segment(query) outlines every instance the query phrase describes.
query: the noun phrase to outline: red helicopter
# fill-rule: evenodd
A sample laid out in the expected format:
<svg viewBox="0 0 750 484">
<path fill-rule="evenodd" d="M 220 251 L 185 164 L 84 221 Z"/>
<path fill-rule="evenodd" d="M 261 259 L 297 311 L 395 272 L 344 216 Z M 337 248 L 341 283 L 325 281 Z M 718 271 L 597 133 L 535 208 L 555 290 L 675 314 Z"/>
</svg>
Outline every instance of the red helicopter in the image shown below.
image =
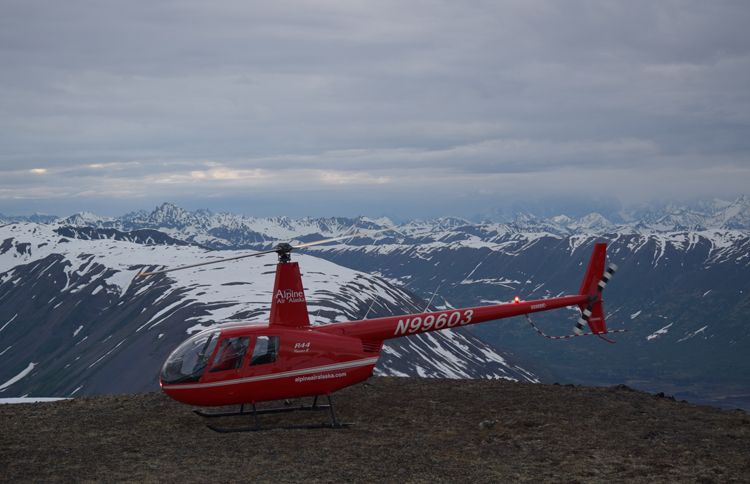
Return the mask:
<svg viewBox="0 0 750 484">
<path fill-rule="evenodd" d="M 351 234 L 345 236 L 297 245 L 282 243 L 270 250 L 170 269 L 139 273 L 141 277 L 272 253 L 279 254 L 269 320 L 267 324 L 225 324 L 195 334 L 178 346 L 169 356 L 161 369 L 160 386 L 167 395 L 178 401 L 197 406 L 241 405 L 238 412 L 207 412 L 196 410 L 197 414 L 206 417 L 222 417 L 251 414 L 256 421 L 253 427 L 229 428 L 208 427 L 220 432 L 260 430 L 258 415 L 299 410 L 329 410 L 331 423 L 321 425 L 334 428 L 346 426 L 337 420 L 330 396 L 333 392 L 368 379 L 372 374 L 385 340 L 427 332 L 453 328 L 570 306 L 579 306 L 581 314 L 571 335 L 554 337 L 543 335 L 555 339 L 620 332 L 607 330 L 603 310 L 602 291 L 617 268 L 613 263 L 605 269 L 606 243 L 596 244 L 578 293 L 574 295 L 527 301 L 516 298 L 512 303 L 454 309 L 313 326 L 310 322 L 298 263 L 291 261 L 291 251 L 364 234 Z M 255 403 L 314 396 L 313 405 L 264 409 L 258 409 Z M 318 396 L 327 396 L 328 405 L 318 405 Z M 245 411 L 245 404 L 252 405 L 252 412 Z M 591 331 L 584 333 L 585 324 Z"/>
</svg>

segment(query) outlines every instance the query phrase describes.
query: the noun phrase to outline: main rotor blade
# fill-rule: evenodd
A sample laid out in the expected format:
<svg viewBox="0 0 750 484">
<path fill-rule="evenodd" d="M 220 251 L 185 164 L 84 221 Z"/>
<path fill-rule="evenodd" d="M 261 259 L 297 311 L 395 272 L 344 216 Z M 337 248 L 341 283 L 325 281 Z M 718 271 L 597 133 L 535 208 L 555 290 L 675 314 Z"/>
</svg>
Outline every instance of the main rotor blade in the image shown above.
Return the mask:
<svg viewBox="0 0 750 484">
<path fill-rule="evenodd" d="M 198 267 L 246 258 L 259 256 L 283 251 L 278 245 L 275 248 L 258 252 L 232 257 L 204 262 L 151 272 L 141 272 L 135 277 L 144 277 L 171 272 L 185 269 Z M 317 241 L 305 243 L 293 246 L 287 246 L 290 250 L 304 248 L 323 244 L 335 241 L 364 236 L 372 235 L 381 232 L 387 231 L 393 229 L 383 229 L 375 231 L 367 232 L 359 232 Z"/>
<path fill-rule="evenodd" d="M 144 277 L 181 270 L 191 268 L 220 263 L 235 260 L 263 255 L 271 253 L 277 252 L 276 248 L 267 250 L 244 255 L 221 259 L 188 265 L 173 268 L 150 272 L 142 272 L 137 275 L 137 277 Z"/>
<path fill-rule="evenodd" d="M 374 231 L 364 232 L 356 232 L 349 234 L 321 240 L 317 241 L 310 242 L 292 246 L 293 249 L 297 249 L 320 245 L 335 241 L 348 239 L 358 237 L 368 236 L 373 235 L 377 233 L 393 230 L 394 229 L 382 229 Z"/>
</svg>

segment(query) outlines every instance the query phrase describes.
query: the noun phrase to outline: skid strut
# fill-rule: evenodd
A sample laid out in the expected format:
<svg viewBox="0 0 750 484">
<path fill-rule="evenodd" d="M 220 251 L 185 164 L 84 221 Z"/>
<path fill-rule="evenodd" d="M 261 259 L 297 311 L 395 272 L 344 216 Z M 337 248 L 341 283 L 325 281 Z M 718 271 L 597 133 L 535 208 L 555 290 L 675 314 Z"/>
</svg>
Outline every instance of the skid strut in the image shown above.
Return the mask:
<svg viewBox="0 0 750 484">
<path fill-rule="evenodd" d="M 259 409 L 252 403 L 252 411 L 245 411 L 245 404 L 241 405 L 239 411 L 229 412 L 208 412 L 201 410 L 194 410 L 194 413 L 202 417 L 208 418 L 247 416 L 252 416 L 254 421 L 254 426 L 234 427 L 220 427 L 213 425 L 206 425 L 210 429 L 220 433 L 249 432 L 255 431 L 277 429 L 303 429 L 326 428 L 346 428 L 352 424 L 342 423 L 337 420 L 331 396 L 327 394 L 328 404 L 318 405 L 318 396 L 315 396 L 312 405 L 305 405 Z M 271 414 L 288 413 L 298 411 L 324 411 L 327 410 L 330 412 L 330 422 L 326 423 L 306 425 L 298 425 L 262 428 L 258 416 L 265 414 Z"/>
</svg>

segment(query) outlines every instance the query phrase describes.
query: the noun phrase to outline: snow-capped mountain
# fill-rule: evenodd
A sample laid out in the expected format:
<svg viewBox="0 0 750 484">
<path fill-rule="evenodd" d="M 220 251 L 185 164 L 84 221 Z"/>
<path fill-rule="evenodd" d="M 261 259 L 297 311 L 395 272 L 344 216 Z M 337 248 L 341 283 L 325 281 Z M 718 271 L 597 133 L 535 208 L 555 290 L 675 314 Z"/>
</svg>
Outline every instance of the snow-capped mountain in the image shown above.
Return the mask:
<svg viewBox="0 0 750 484">
<path fill-rule="evenodd" d="M 394 231 L 311 248 L 307 253 L 350 268 L 377 275 L 437 306 L 464 306 L 511 300 L 516 294 L 526 299 L 576 292 L 593 242 L 608 241 L 610 259 L 621 267 L 605 295 L 609 327 L 629 330 L 613 346 L 594 338 L 553 343 L 537 336 L 522 318 L 470 328 L 497 348 L 510 349 L 549 381 L 568 381 L 580 383 L 625 383 L 646 389 L 655 381 L 654 391 L 670 390 L 686 398 L 718 398 L 750 394 L 750 360 L 747 346 L 750 342 L 750 197 L 741 197 L 733 201 L 712 200 L 688 206 L 647 207 L 622 213 L 618 223 L 594 212 L 579 218 L 562 215 L 544 218 L 522 213 L 509 222 L 475 222 L 458 218 L 412 221 L 396 225 L 387 219 L 351 218 L 259 218 L 205 211 L 190 212 L 165 203 L 150 213 L 141 212 L 109 220 L 94 220 L 73 226 L 71 220 L 50 225 L 70 238 L 122 239 L 144 230 L 160 233 L 173 245 L 182 241 L 217 249 L 266 249 L 281 241 L 307 241 L 344 234 L 356 229 L 379 229 L 391 227 Z M 569 334 L 576 314 L 561 311 L 533 318 L 551 334 Z"/>
<path fill-rule="evenodd" d="M 60 217 L 53 215 L 42 214 L 36 213 L 32 215 L 28 216 L 15 216 L 5 215 L 0 212 L 0 224 L 16 222 L 28 222 L 44 224 L 48 224 L 55 223 Z"/>
<path fill-rule="evenodd" d="M 81 225 L 105 228 L 115 228 L 126 231 L 148 228 L 159 230 L 176 238 L 217 248 L 229 248 L 252 247 L 280 240 L 289 240 L 300 237 L 303 241 L 305 235 L 339 235 L 354 227 L 363 228 L 376 228 L 391 222 L 386 219 L 380 219 L 376 222 L 365 217 L 353 219 L 335 217 L 327 218 L 308 218 L 296 220 L 285 217 L 257 218 L 225 213 L 216 213 L 206 210 L 190 212 L 169 203 L 164 203 L 151 212 L 140 211 L 131 213 L 115 219 L 93 223 L 87 222 Z M 80 225 L 71 220 L 66 220 L 68 225 Z"/>
<path fill-rule="evenodd" d="M 188 211 L 167 202 L 150 212 L 138 211 L 116 218 L 103 218 L 90 213 L 82 213 L 56 221 L 60 225 L 112 228 L 127 232 L 139 229 L 156 229 L 181 240 L 202 244 L 214 248 L 250 248 L 269 245 L 280 240 L 295 240 L 304 241 L 315 238 L 341 235 L 355 229 L 380 229 L 388 227 L 395 227 L 401 236 L 422 242 L 427 240 L 442 241 L 450 234 L 473 234 L 485 241 L 509 234 L 548 234 L 564 236 L 616 233 L 652 233 L 717 229 L 722 230 L 750 230 L 750 197 L 742 196 L 731 202 L 716 200 L 700 203 L 693 207 L 670 205 L 659 208 L 652 207 L 637 209 L 622 214 L 627 222 L 616 223 L 595 212 L 574 219 L 563 214 L 543 219 L 527 213 L 520 213 L 511 222 L 472 222 L 465 219 L 450 217 L 421 221 L 412 221 L 397 225 L 386 218 L 374 219 L 363 217 L 351 218 L 337 217 L 292 219 L 284 217 L 259 218 L 227 213 L 214 213 L 208 210 Z"/>
<path fill-rule="evenodd" d="M 661 207 L 655 207 L 649 206 L 631 211 L 626 217 L 630 220 L 635 221 L 643 226 L 663 230 L 720 228 L 729 229 L 750 229 L 750 197 L 743 195 L 732 201 L 728 201 L 716 199 L 698 202 L 693 206 L 687 206 L 671 204 Z"/>
<path fill-rule="evenodd" d="M 604 296 L 609 328 L 629 330 L 615 338 L 618 344 L 610 345 L 591 337 L 554 343 L 536 336 L 521 318 L 473 328 L 476 333 L 499 348 L 509 348 L 553 372 L 555 379 L 580 383 L 610 384 L 621 383 L 655 391 L 671 391 L 689 399 L 720 399 L 743 394 L 744 403 L 732 402 L 750 408 L 750 287 L 750 231 L 743 229 L 712 229 L 657 231 L 634 226 L 614 227 L 610 232 L 563 234 L 542 230 L 537 232 L 515 231 L 487 223 L 449 231 L 436 231 L 419 244 L 392 239 L 365 245 L 336 245 L 316 247 L 310 251 L 332 261 L 399 281 L 421 296 L 456 306 L 511 300 L 516 295 L 528 300 L 576 292 L 594 242 L 608 242 L 608 257 L 620 267 Z M 570 335 L 576 311 L 547 313 L 532 318 L 549 334 Z"/>
<path fill-rule="evenodd" d="M 0 227 L 0 394 L 8 395 L 64 396 L 111 392 L 130 392 L 156 389 L 158 371 L 167 354 L 191 333 L 227 321 L 267 321 L 273 285 L 275 259 L 248 259 L 240 263 L 192 269 L 145 279 L 133 279 L 143 267 L 174 266 L 231 256 L 232 252 L 215 252 L 174 240 L 163 234 L 146 229 L 136 234 L 107 229 L 76 228 L 13 222 Z M 508 354 L 498 353 L 465 330 L 402 339 L 387 343 L 376 371 L 380 374 L 434 376 L 454 378 L 505 378 L 538 381 L 535 375 L 519 367 Z M 386 280 L 345 268 L 313 256 L 299 254 L 312 322 L 317 324 L 423 310 L 426 303 Z"/>
<path fill-rule="evenodd" d="M 578 218 L 561 215 L 544 219 L 521 213 L 510 222 L 477 222 L 456 218 L 406 222 L 395 227 L 395 232 L 380 233 L 374 238 L 360 238 L 310 249 L 311 253 L 347 267 L 382 276 L 439 305 L 468 305 L 512 299 L 516 294 L 528 299 L 576 291 L 591 247 L 595 241 L 608 241 L 610 258 L 621 267 L 605 297 L 610 327 L 629 329 L 630 333 L 620 337 L 616 346 L 578 338 L 575 344 L 554 345 L 531 332 L 522 321 L 472 327 L 482 338 L 534 361 L 549 379 L 590 383 L 628 382 L 643 387 L 646 381 L 679 382 L 679 391 L 704 395 L 724 392 L 707 387 L 717 382 L 749 388 L 750 361 L 747 357 L 750 281 L 750 197 L 741 197 L 733 201 L 712 200 L 691 206 L 646 207 L 622 215 L 628 221 L 616 223 L 595 212 Z M 166 203 L 149 214 L 128 215 L 107 223 L 124 231 L 147 228 L 168 233 L 175 239 L 197 242 L 213 248 L 266 249 L 280 240 L 305 241 L 344 234 L 353 228 L 376 229 L 395 226 L 388 220 L 332 218 L 318 219 L 257 218 L 203 211 L 190 213 Z M 540 323 L 548 325 L 548 333 L 569 334 L 574 312 L 567 318 L 559 312 L 538 317 Z"/>
<path fill-rule="evenodd" d="M 80 212 L 64 219 L 57 219 L 61 225 L 84 226 L 90 226 L 105 225 L 116 222 L 115 219 L 107 217 L 102 217 L 90 212 Z M 27 220 L 31 222 L 35 220 Z"/>
</svg>

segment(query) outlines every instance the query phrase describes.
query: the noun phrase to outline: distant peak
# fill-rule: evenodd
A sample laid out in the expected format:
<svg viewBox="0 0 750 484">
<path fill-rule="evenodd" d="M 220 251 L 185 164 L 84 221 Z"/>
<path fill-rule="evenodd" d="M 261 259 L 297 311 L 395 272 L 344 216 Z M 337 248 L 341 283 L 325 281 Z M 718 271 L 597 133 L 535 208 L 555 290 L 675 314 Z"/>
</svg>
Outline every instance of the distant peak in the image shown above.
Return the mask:
<svg viewBox="0 0 750 484">
<path fill-rule="evenodd" d="M 156 209 L 150 214 L 151 218 L 164 219 L 182 219 L 185 217 L 190 215 L 190 212 L 170 202 L 166 202 L 155 208 Z"/>
<path fill-rule="evenodd" d="M 100 216 L 88 211 L 83 211 L 61 220 L 61 224 L 81 226 L 90 225 L 96 225 L 100 223 L 105 222 L 112 221 L 113 219 L 105 217 Z"/>
<path fill-rule="evenodd" d="M 558 224 L 566 225 L 572 222 L 573 221 L 569 216 L 562 214 L 560 215 L 552 216 L 551 221 Z"/>
<path fill-rule="evenodd" d="M 364 216 L 358 217 L 362 222 L 376 224 L 374 225 L 382 226 L 386 227 L 395 226 L 392 220 L 387 217 L 372 218 Z"/>
<path fill-rule="evenodd" d="M 177 211 L 181 212 L 185 212 L 185 210 L 173 203 L 169 202 L 165 202 L 155 208 L 154 212 L 173 212 Z"/>
<path fill-rule="evenodd" d="M 526 212 L 519 212 L 515 217 L 514 222 L 519 223 L 532 222 L 538 220 L 538 217 L 530 213 Z"/>
<path fill-rule="evenodd" d="M 581 217 L 580 221 L 605 222 L 609 224 L 609 220 L 598 212 L 592 212 L 582 217 Z"/>
</svg>

